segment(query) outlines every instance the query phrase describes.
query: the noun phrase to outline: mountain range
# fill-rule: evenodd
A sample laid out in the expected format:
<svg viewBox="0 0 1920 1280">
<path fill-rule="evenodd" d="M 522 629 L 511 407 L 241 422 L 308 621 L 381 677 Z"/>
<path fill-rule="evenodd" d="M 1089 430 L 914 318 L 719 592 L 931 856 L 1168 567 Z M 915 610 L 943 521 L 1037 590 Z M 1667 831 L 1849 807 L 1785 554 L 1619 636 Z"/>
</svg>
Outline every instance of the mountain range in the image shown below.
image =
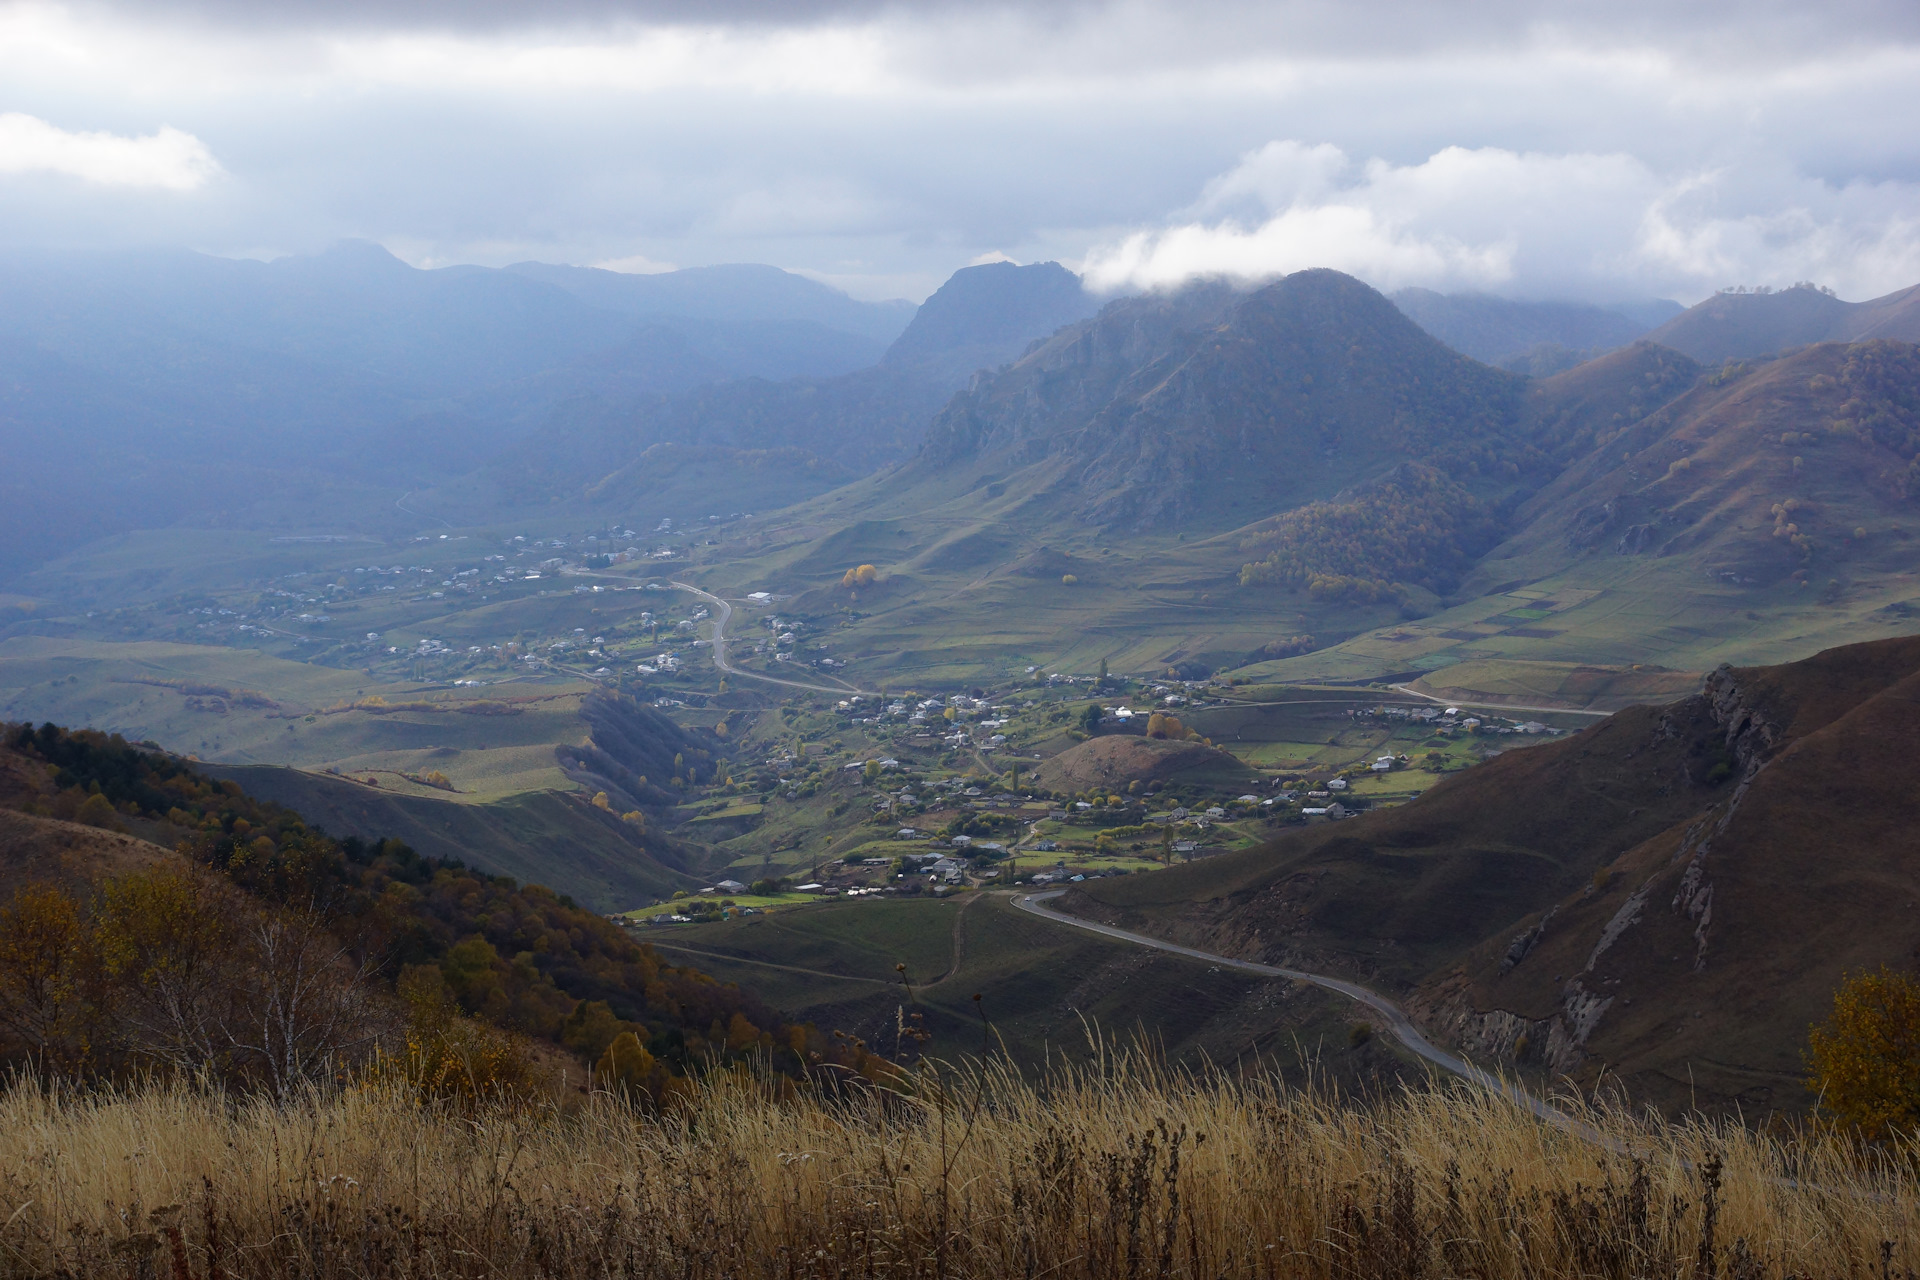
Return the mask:
<svg viewBox="0 0 1920 1280">
<path fill-rule="evenodd" d="M 1713 365 L 1644 338 L 1545 379 L 1497 370 L 1441 344 L 1377 291 L 1334 271 L 1305 271 L 1253 290 L 1212 283 L 1110 302 L 1097 315 L 1064 327 L 1007 367 L 974 379 L 931 420 L 923 446 L 908 460 L 798 505 L 766 525 L 757 548 L 722 558 L 713 585 L 807 593 L 811 610 L 855 608 L 845 648 L 898 673 L 982 673 L 951 646 L 930 647 L 939 619 L 957 612 L 1006 643 L 989 660 L 1238 669 L 1251 678 L 1370 679 L 1380 675 L 1538 683 L 1541 673 L 1650 665 L 1699 672 L 1720 662 L 1790 658 L 1847 639 L 1901 631 L 1916 602 L 1908 574 L 1906 496 L 1912 490 L 1920 370 L 1912 346 L 1883 338 Z M 1813 290 L 1722 296 L 1669 322 L 1702 324 L 1728 296 L 1760 318 L 1805 301 L 1845 306 Z M 836 585 L 850 564 L 874 563 L 881 577 L 854 602 Z M 1844 313 L 1890 324 L 1894 303 Z"/>
<path fill-rule="evenodd" d="M 496 460 L 512 475 L 529 453 L 544 459 L 597 422 L 624 439 L 612 464 L 600 456 L 563 473 L 570 494 L 660 442 L 718 439 L 739 448 L 765 437 L 820 456 L 835 483 L 917 445 L 919 426 L 978 363 L 993 365 L 1091 307 L 1073 276 L 1057 266 L 976 268 L 955 278 L 955 306 L 936 293 L 928 319 L 908 333 L 920 310 L 905 302 L 863 303 L 810 279 L 763 265 L 717 266 L 643 276 L 544 264 L 416 270 L 372 243 L 346 243 L 320 254 L 265 263 L 169 252 L 16 255 L 0 260 L 0 569 L 18 571 L 55 550 L 119 529 L 203 523 L 292 528 L 389 521 L 396 496 L 475 475 L 493 512 L 524 497 L 524 481 L 497 493 L 480 474 Z M 882 365 L 896 338 L 906 344 Z"/>
<path fill-rule="evenodd" d="M 1513 300 L 1482 294 L 1444 295 L 1427 289 L 1406 288 L 1389 295 L 1394 304 L 1424 329 L 1458 351 L 1489 364 L 1535 376 L 1547 376 L 1635 340 L 1683 311 L 1681 304 L 1667 300 L 1649 300 L 1606 307 L 1568 302 Z"/>
</svg>

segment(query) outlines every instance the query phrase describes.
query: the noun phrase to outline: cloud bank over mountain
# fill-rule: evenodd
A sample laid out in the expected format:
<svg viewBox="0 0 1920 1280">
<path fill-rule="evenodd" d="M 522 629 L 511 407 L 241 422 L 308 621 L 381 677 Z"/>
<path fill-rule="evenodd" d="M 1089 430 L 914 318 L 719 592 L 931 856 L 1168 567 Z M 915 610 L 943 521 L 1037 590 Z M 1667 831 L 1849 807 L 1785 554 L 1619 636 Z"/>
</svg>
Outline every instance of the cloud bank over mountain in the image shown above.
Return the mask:
<svg viewBox="0 0 1920 1280">
<path fill-rule="evenodd" d="M 1538 4 L 1062 0 L 1024 5 L 823 0 L 776 6 L 761 0 L 559 0 L 555 5 L 178 1 L 114 4 L 0 0 L 0 82 L 16 135 L 0 139 L 0 246 L 168 244 L 252 257 L 310 251 L 342 238 L 374 238 L 414 262 L 777 263 L 872 297 L 924 296 L 960 264 L 991 256 L 1090 263 L 1104 281 L 1134 286 L 1208 270 L 1255 276 L 1294 265 L 1337 265 L 1379 284 L 1693 298 L 1724 285 L 1814 278 L 1861 297 L 1912 282 L 1920 210 L 1920 12 L 1909 4 Z"/>
<path fill-rule="evenodd" d="M 1871 296 L 1893 282 L 1920 279 L 1920 184 L 1899 181 L 1831 183 L 1756 163 L 1662 174 L 1632 154 L 1521 154 L 1507 149 L 1448 147 L 1415 164 L 1355 160 L 1333 145 L 1278 140 L 1254 151 L 1206 186 L 1199 200 L 1161 226 L 1094 247 L 1085 261 L 1089 284 L 1103 290 L 1167 287 L 1201 275 L 1258 279 L 1323 265 L 1357 275 L 1384 289 L 1416 286 L 1540 297 L 1635 297 L 1667 291 L 1696 297 L 1728 282 L 1779 284 L 1814 278 L 1850 296 Z"/>
</svg>

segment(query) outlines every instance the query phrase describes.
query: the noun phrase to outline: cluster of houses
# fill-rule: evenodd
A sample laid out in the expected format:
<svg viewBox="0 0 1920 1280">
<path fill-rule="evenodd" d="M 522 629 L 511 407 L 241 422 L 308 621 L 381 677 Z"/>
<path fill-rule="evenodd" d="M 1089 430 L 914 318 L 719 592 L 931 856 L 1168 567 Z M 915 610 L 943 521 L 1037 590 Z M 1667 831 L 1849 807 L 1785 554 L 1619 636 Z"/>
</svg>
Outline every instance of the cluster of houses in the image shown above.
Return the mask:
<svg viewBox="0 0 1920 1280">
<path fill-rule="evenodd" d="M 1470 733 L 1544 735 L 1555 735 L 1562 731 L 1537 721 L 1513 722 L 1492 716 L 1482 717 L 1470 715 L 1457 706 L 1443 708 L 1436 705 L 1406 706 L 1382 705 L 1367 709 L 1350 710 L 1347 715 L 1357 718 L 1375 718 L 1429 725 L 1437 729 L 1459 729 Z"/>
</svg>

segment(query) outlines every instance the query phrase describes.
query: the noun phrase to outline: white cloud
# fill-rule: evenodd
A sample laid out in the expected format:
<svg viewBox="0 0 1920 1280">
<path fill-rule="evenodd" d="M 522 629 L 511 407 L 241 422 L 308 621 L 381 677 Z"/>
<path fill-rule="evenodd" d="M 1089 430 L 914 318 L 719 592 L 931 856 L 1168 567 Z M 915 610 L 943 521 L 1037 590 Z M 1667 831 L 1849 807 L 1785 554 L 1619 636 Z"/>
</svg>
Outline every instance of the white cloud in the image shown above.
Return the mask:
<svg viewBox="0 0 1920 1280">
<path fill-rule="evenodd" d="M 1784 284 L 1811 277 L 1852 296 L 1871 296 L 1920 278 L 1920 184 L 1895 183 L 1831 185 L 1761 162 L 1665 176 L 1630 154 L 1544 154 L 1448 146 L 1417 164 L 1357 163 L 1337 147 L 1280 140 L 1259 148 L 1207 185 L 1198 201 L 1160 228 L 1136 231 L 1090 250 L 1087 277 L 1099 289 L 1159 288 L 1204 275 L 1259 280 L 1310 267 L 1339 268 L 1387 290 L 1405 286 L 1486 290 L 1522 296 L 1626 297 L 1660 293 L 1691 299 L 1730 284 Z"/>
<path fill-rule="evenodd" d="M 234 173 L 193 201 L 111 201 L 82 181 L 11 182 L 0 206 L 0 245 L 174 243 L 221 251 L 308 251 L 343 236 L 378 239 L 420 262 L 772 262 L 835 280 L 860 296 L 924 295 L 957 266 L 995 249 L 1022 261 L 1073 260 L 1096 244 L 1096 267 L 1124 282 L 1327 263 L 1379 281 L 1533 294 L 1695 296 L 1720 285 L 1813 277 L 1860 296 L 1920 280 L 1912 229 L 1920 203 L 1920 7 L 1907 0 L 1701 0 L 1473 0 L 1182 0 L 559 0 L 536 7 L 499 0 L 287 0 L 0 0 L 0 78 L 7 107 L 48 122 L 167 120 L 186 133 L 116 141 L 146 146 L 203 139 L 201 175 Z"/>
<path fill-rule="evenodd" d="M 53 173 L 100 185 L 157 188 L 178 191 L 194 190 L 221 172 L 219 164 L 199 138 L 167 126 L 145 137 L 128 137 L 102 132 L 69 132 L 28 114 L 0 112 L 0 174 Z"/>
<path fill-rule="evenodd" d="M 593 262 L 593 267 L 618 273 L 631 274 L 658 274 L 670 272 L 678 269 L 674 264 L 655 260 L 641 254 Z"/>
</svg>

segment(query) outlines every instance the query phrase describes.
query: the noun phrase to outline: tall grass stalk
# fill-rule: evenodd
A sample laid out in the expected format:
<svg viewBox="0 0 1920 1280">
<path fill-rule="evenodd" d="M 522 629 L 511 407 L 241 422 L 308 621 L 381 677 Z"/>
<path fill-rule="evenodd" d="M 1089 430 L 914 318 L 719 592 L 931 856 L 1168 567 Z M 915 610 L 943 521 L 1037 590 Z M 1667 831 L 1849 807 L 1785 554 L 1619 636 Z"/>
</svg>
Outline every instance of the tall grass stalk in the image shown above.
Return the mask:
<svg viewBox="0 0 1920 1280">
<path fill-rule="evenodd" d="M 1690 1277 L 1877 1276 L 1915 1266 L 1920 1207 L 1906 1157 L 1813 1131 L 1763 1135 L 1730 1124 L 1656 1122 L 1598 1106 L 1583 1109 L 1600 1143 L 1542 1123 L 1502 1099 L 1461 1087 L 1405 1092 L 1358 1105 L 1266 1080 L 1187 1075 L 1124 1052 L 1088 1069 L 1060 1068 L 1036 1084 L 1000 1068 L 922 1069 L 904 1091 L 796 1096 L 742 1073 L 716 1075 L 673 1114 L 647 1114 L 608 1094 L 568 1107 L 441 1108 L 385 1083 L 274 1102 L 173 1085 L 88 1093 L 22 1079 L 0 1092 L 0 1270 L 9 1275 L 211 1277 L 884 1277 Z"/>
</svg>

